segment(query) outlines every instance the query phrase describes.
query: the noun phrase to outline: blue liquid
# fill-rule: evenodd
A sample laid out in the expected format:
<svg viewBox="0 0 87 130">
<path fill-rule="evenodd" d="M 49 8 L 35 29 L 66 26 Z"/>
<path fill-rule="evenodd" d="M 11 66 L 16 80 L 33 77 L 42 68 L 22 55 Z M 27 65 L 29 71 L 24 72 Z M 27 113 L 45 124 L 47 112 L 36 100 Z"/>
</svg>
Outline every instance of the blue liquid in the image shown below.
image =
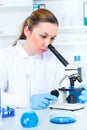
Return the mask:
<svg viewBox="0 0 87 130">
<path fill-rule="evenodd" d="M 20 121 L 23 127 L 29 128 L 34 127 L 36 127 L 38 123 L 38 119 L 39 121 L 38 117 L 35 112 L 27 112 L 23 113 L 23 114 L 20 119 Z"/>
<path fill-rule="evenodd" d="M 67 124 L 76 122 L 76 119 L 74 117 L 66 116 L 57 116 L 52 118 L 51 117 L 50 122 L 57 124 Z"/>
</svg>

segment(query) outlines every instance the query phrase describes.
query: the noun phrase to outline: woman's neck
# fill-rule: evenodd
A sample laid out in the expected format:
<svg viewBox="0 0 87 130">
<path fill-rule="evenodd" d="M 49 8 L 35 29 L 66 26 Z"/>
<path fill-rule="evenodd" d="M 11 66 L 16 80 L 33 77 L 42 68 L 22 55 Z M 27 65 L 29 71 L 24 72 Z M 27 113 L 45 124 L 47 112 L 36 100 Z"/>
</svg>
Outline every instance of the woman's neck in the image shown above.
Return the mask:
<svg viewBox="0 0 87 130">
<path fill-rule="evenodd" d="M 35 55 L 32 51 L 29 45 L 30 44 L 25 41 L 22 45 L 22 46 L 28 55 L 31 56 Z"/>
</svg>

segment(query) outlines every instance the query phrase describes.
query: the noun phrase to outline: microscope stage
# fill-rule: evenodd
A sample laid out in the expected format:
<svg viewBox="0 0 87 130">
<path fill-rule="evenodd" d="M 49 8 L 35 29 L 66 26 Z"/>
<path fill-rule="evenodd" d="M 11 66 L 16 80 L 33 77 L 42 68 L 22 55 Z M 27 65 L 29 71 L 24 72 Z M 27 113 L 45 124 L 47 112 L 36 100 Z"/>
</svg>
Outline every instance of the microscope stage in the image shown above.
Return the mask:
<svg viewBox="0 0 87 130">
<path fill-rule="evenodd" d="M 53 104 L 53 103 L 49 105 L 50 110 L 51 109 L 55 109 L 68 110 L 73 111 L 82 109 L 86 106 L 84 104 L 76 103 L 71 103 L 73 104 L 69 103 L 61 103 Z"/>
</svg>

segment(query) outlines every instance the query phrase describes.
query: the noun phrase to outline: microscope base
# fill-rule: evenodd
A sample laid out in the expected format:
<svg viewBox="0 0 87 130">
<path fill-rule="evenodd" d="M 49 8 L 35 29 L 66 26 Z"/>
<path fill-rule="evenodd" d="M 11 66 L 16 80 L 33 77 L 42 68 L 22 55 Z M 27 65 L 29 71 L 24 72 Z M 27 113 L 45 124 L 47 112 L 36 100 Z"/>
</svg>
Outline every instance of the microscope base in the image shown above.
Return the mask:
<svg viewBox="0 0 87 130">
<path fill-rule="evenodd" d="M 83 104 L 77 103 L 73 104 L 67 103 L 59 103 L 55 104 L 50 104 L 49 107 L 51 109 L 58 109 L 65 110 L 74 111 L 79 110 L 84 108 L 86 106 Z"/>
</svg>

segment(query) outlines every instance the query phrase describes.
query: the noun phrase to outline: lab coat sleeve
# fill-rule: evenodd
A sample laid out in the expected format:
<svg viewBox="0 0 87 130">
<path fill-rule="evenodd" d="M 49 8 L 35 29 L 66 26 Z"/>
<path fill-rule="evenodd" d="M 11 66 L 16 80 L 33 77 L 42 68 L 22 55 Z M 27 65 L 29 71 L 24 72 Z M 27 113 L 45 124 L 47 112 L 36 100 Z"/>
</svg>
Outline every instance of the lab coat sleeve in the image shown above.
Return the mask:
<svg viewBox="0 0 87 130">
<path fill-rule="evenodd" d="M 0 51 L 0 86 L 1 90 L 5 91 L 5 90 L 7 86 L 7 75 L 6 66 L 4 62 L 4 57 L 2 51 Z"/>
<path fill-rule="evenodd" d="M 0 53 L 0 82 L 1 96 L 1 107 L 4 107 L 8 105 L 12 107 L 26 107 L 27 103 L 27 97 L 26 97 L 22 95 L 19 95 L 15 94 L 17 95 L 11 94 L 9 92 L 5 92 L 8 90 L 8 80 L 7 67 L 6 68 L 7 61 L 6 63 L 7 59 L 4 58 L 7 57 L 3 55 L 5 55 L 4 51 L 1 50 Z"/>
</svg>

